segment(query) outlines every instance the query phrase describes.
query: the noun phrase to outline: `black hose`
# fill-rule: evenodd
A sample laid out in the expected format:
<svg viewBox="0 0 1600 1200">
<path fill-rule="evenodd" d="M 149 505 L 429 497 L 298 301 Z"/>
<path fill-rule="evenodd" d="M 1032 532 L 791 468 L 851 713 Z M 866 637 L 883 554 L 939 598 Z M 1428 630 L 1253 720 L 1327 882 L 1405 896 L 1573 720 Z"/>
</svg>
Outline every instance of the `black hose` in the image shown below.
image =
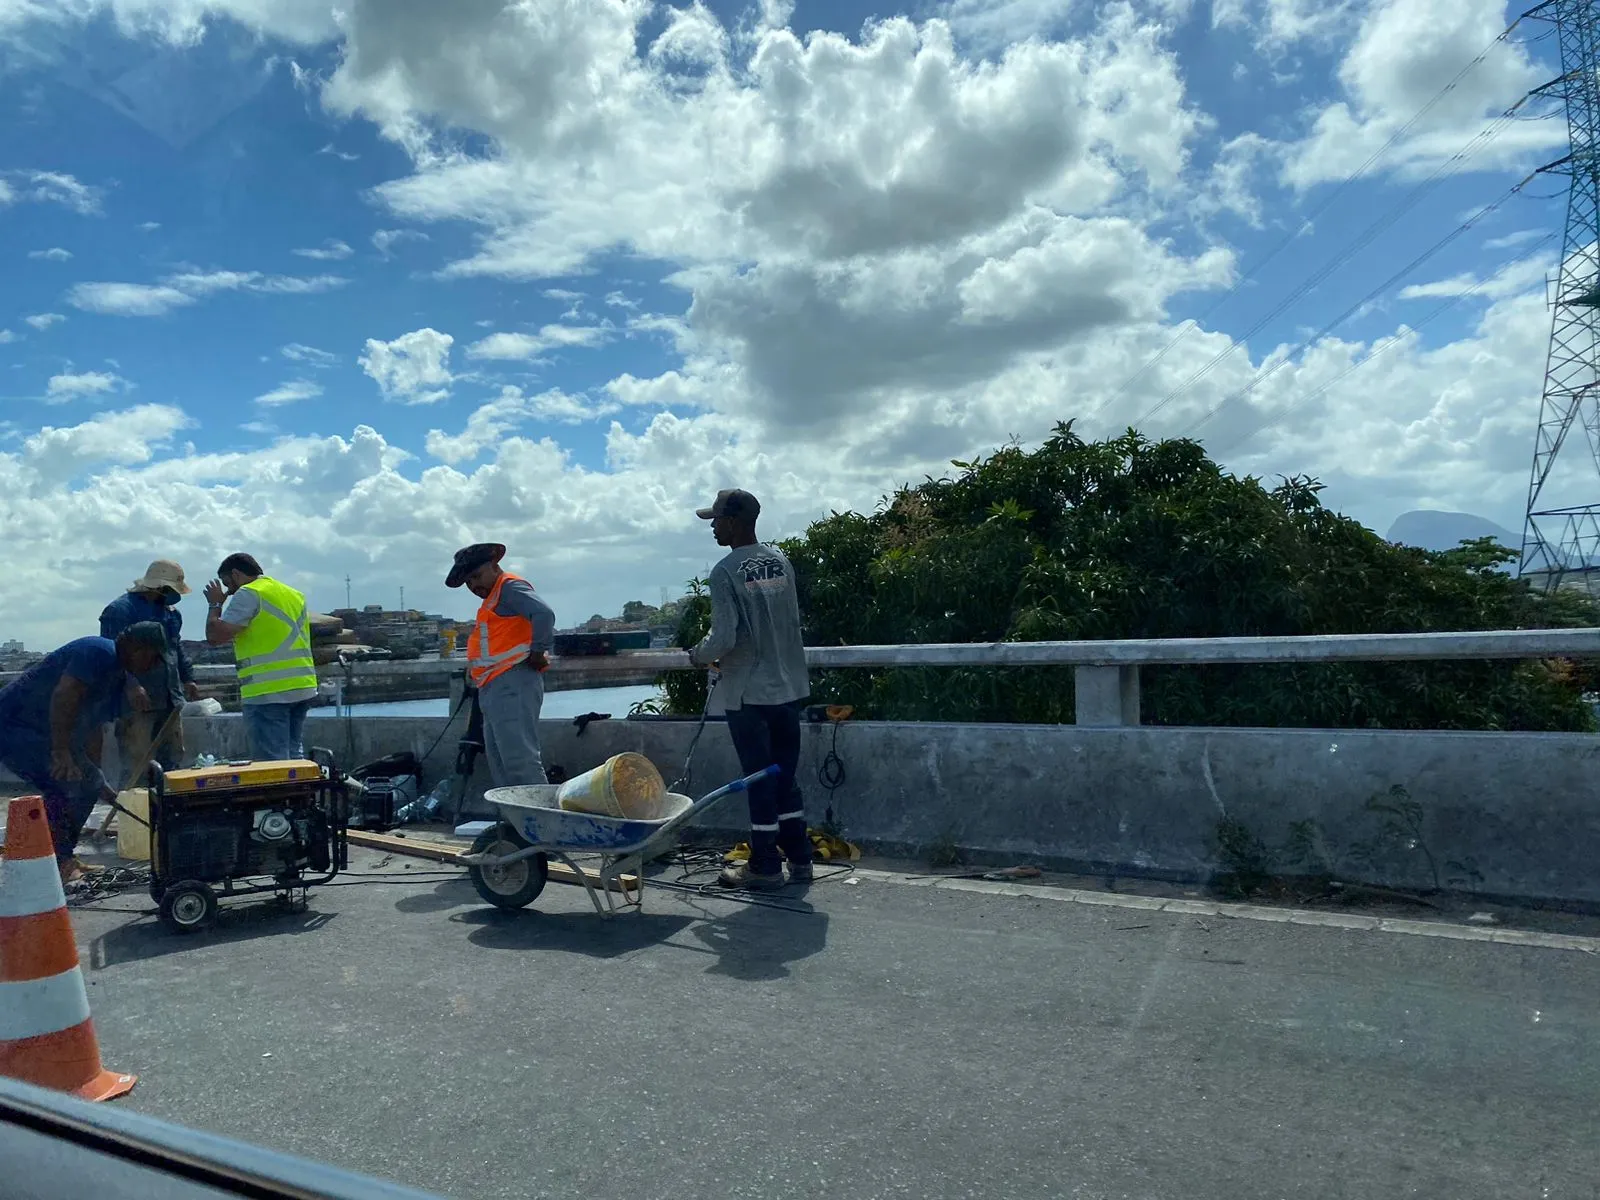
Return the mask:
<svg viewBox="0 0 1600 1200">
<path fill-rule="evenodd" d="M 837 753 L 837 746 L 840 728 L 843 722 L 836 719 L 833 723 L 833 730 L 830 748 L 819 767 L 818 780 L 828 792 L 828 801 L 825 813 L 825 825 L 831 830 L 835 828 L 835 817 L 833 805 L 834 793 L 846 782 L 846 771 L 842 760 Z"/>
</svg>

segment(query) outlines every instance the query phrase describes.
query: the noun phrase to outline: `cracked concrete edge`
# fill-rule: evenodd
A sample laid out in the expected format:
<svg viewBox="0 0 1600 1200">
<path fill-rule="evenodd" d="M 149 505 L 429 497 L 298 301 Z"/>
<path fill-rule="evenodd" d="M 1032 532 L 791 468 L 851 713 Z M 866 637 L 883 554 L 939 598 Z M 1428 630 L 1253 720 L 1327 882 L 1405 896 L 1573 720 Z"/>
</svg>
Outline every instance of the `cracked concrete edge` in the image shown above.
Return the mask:
<svg viewBox="0 0 1600 1200">
<path fill-rule="evenodd" d="M 1129 895 L 999 881 L 910 875 L 858 867 L 852 876 L 868 881 L 1134 910 L 1418 936 L 1600 954 L 1600 938 L 1438 922 L 1413 920 L 1208 901 Z"/>
</svg>

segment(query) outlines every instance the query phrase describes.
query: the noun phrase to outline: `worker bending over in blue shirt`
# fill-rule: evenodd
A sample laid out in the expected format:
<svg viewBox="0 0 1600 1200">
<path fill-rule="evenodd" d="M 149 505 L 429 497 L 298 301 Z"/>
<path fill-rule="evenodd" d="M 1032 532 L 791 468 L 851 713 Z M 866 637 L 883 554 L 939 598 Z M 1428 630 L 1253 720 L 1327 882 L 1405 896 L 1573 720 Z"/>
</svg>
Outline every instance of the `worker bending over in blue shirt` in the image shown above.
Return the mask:
<svg viewBox="0 0 1600 1200">
<path fill-rule="evenodd" d="M 147 674 L 164 660 L 167 647 L 165 631 L 156 622 L 139 622 L 128 627 L 113 641 L 99 637 L 82 637 L 57 648 L 0 691 L 0 763 L 40 792 L 47 813 L 58 864 L 65 882 L 80 876 L 84 867 L 74 858 L 78 838 L 97 800 L 116 797 L 101 769 L 103 727 L 122 714 L 133 676 Z"/>
</svg>

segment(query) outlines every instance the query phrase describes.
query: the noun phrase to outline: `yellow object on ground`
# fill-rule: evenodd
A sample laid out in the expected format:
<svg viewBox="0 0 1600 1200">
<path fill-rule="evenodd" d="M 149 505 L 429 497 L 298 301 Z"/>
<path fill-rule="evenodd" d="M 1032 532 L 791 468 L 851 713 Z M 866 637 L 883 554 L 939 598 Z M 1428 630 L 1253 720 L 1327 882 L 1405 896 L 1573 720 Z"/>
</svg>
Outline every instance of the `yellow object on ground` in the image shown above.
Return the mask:
<svg viewBox="0 0 1600 1200">
<path fill-rule="evenodd" d="M 171 794 L 255 787 L 320 780 L 323 772 L 317 764 L 308 760 L 279 760 L 178 770 L 165 773 L 165 791 Z"/>
<path fill-rule="evenodd" d="M 148 823 L 149 819 L 148 790 L 144 788 L 132 788 L 118 794 L 117 803 L 120 808 L 128 811 L 117 813 L 117 851 L 120 858 L 131 861 L 149 861 L 151 857 L 151 833 Z"/>
<path fill-rule="evenodd" d="M 656 767 L 643 755 L 633 752 L 622 752 L 604 763 L 562 784 L 557 794 L 558 805 L 563 810 L 631 820 L 661 820 L 666 793 L 665 783 Z"/>
<path fill-rule="evenodd" d="M 858 846 L 820 829 L 808 828 L 808 836 L 812 844 L 814 861 L 858 861 L 862 855 Z M 741 842 L 724 855 L 724 862 L 730 864 L 748 861 L 750 854 L 749 842 Z"/>
</svg>

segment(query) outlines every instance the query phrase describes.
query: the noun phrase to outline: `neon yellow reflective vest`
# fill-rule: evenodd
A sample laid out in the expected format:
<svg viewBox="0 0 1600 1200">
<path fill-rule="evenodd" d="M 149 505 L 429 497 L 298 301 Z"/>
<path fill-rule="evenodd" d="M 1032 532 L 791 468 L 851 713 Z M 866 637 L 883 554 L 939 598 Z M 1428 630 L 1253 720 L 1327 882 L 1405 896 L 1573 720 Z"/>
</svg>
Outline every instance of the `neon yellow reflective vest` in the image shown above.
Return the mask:
<svg viewBox="0 0 1600 1200">
<path fill-rule="evenodd" d="M 310 642 L 307 607 L 303 594 L 283 583 L 263 576 L 243 586 L 258 596 L 260 609 L 234 644 L 241 699 L 248 700 L 318 686 Z"/>
</svg>

